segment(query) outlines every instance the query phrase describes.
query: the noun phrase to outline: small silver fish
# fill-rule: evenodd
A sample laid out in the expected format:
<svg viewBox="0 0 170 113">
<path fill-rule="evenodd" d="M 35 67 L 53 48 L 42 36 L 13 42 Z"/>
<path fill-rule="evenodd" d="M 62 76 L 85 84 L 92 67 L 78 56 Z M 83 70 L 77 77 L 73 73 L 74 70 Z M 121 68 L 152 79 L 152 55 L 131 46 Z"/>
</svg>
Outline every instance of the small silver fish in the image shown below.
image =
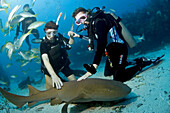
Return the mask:
<svg viewBox="0 0 170 113">
<path fill-rule="evenodd" d="M 28 26 L 28 29 L 35 29 L 40 26 L 44 24 L 46 22 L 41 21 L 37 21 L 35 22 L 34 22 Z"/>
<path fill-rule="evenodd" d="M 5 48 L 9 49 L 8 50 L 7 54 L 8 54 L 9 59 L 11 59 L 11 57 L 15 49 L 14 48 L 14 44 L 13 46 L 12 42 L 7 42 L 9 43 L 5 43 L 1 48 L 1 52 L 4 51 Z"/>
<path fill-rule="evenodd" d="M 66 18 L 66 11 L 64 15 L 64 21 Z"/>
<path fill-rule="evenodd" d="M 23 63 L 20 67 L 26 66 L 30 61 L 26 61 L 28 62 Z"/>
<path fill-rule="evenodd" d="M 9 22 L 9 23 L 11 27 L 15 27 L 17 25 L 19 25 L 17 24 L 25 19 L 25 18 L 20 15 L 16 14 L 18 15 L 14 15 L 13 17 Z"/>
<path fill-rule="evenodd" d="M 6 68 L 8 68 L 12 66 L 12 63 L 10 63 L 6 65 Z"/>
<path fill-rule="evenodd" d="M 36 14 L 34 15 L 28 12 L 21 12 L 19 15 L 25 18 L 30 17 L 36 17 L 38 15 Z"/>
<path fill-rule="evenodd" d="M 20 37 L 18 45 L 18 48 L 19 50 L 23 42 L 26 38 L 27 36 L 31 34 L 32 29 L 30 30 L 25 34 L 24 34 Z"/>
<path fill-rule="evenodd" d="M 34 5 L 36 0 L 32 0 L 32 8 Z"/>
<path fill-rule="evenodd" d="M 111 11 L 115 13 L 116 11 L 114 9 L 110 9 Z"/>
<path fill-rule="evenodd" d="M 8 85 L 8 83 L 1 80 L 0 79 L 0 84 L 4 85 Z"/>
<path fill-rule="evenodd" d="M 137 36 L 133 36 L 137 44 L 138 43 L 145 41 L 145 38 L 143 33 L 142 36 L 138 35 Z"/>
<path fill-rule="evenodd" d="M 7 3 L 6 0 L 1 0 L 0 3 L 0 4 L 2 7 L 6 7 L 10 8 L 10 4 L 13 2 Z"/>
<path fill-rule="evenodd" d="M 17 75 L 12 75 L 9 77 L 13 78 L 17 78 L 19 76 Z"/>
<path fill-rule="evenodd" d="M 20 51 L 19 54 L 20 55 L 26 60 L 30 61 L 31 60 L 37 57 L 38 56 L 36 56 L 33 54 L 29 55 L 25 54 L 24 53 Z"/>
<path fill-rule="evenodd" d="M 72 25 L 70 31 L 73 31 L 74 24 L 72 22 Z"/>
<path fill-rule="evenodd" d="M 0 7 L 0 11 L 5 11 L 8 15 L 7 8 L 4 8 Z"/>
</svg>

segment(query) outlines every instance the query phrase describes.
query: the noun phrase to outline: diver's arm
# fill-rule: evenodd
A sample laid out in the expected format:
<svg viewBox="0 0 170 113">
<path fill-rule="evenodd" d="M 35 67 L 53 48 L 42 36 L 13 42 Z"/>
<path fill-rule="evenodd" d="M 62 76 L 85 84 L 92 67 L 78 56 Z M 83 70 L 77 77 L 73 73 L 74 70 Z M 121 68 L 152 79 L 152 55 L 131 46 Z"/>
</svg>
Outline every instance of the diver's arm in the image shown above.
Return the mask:
<svg viewBox="0 0 170 113">
<path fill-rule="evenodd" d="M 73 44 L 74 42 L 74 37 L 80 37 L 80 35 L 75 33 L 76 32 L 70 31 L 68 33 L 69 38 L 70 36 L 69 43 L 69 44 Z"/>
<path fill-rule="evenodd" d="M 53 83 L 53 88 L 55 83 L 57 89 L 61 89 L 61 88 L 63 85 L 62 81 L 60 79 L 54 71 L 54 70 L 49 61 L 49 58 L 47 54 L 42 54 L 42 59 L 45 66 L 48 72 L 51 76 Z"/>
<path fill-rule="evenodd" d="M 99 19 L 101 20 L 96 21 L 95 26 L 96 30 L 96 34 L 95 35 L 97 40 L 95 41 L 97 41 L 97 45 L 95 54 L 93 62 L 93 64 L 95 64 L 99 65 L 102 57 L 105 51 L 105 50 L 107 43 L 107 32 L 109 31 L 106 30 L 107 26 L 104 20 L 103 19 Z"/>
<path fill-rule="evenodd" d="M 69 43 L 69 44 L 73 44 L 74 42 L 74 38 L 77 37 L 87 41 L 89 41 L 89 37 L 85 35 L 81 35 L 74 33 L 76 32 L 70 31 L 68 33 L 69 38 L 70 36 Z"/>
<path fill-rule="evenodd" d="M 98 20 L 95 25 L 97 35 L 96 33 L 97 38 L 96 36 L 97 42 L 97 48 L 95 54 L 94 61 L 93 59 L 93 64 L 84 64 L 84 68 L 85 67 L 87 71 L 86 74 L 85 74 L 76 81 L 80 81 L 86 79 L 91 76 L 97 72 L 96 70 L 98 66 L 100 63 L 102 57 L 105 50 L 105 49 L 107 42 L 107 32 L 105 28 L 106 28 L 106 24 L 105 21 L 101 20 Z"/>
</svg>

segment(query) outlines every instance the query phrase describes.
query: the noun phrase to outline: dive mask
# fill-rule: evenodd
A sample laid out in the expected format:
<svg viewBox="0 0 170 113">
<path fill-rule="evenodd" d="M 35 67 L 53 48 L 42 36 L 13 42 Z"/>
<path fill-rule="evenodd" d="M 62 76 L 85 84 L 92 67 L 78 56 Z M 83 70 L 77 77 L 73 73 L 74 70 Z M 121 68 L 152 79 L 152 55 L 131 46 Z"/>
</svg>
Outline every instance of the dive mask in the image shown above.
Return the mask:
<svg viewBox="0 0 170 113">
<path fill-rule="evenodd" d="M 81 14 L 75 22 L 76 25 L 80 25 L 80 24 L 84 23 L 85 20 L 86 22 L 87 16 L 86 14 Z"/>
<path fill-rule="evenodd" d="M 55 37 L 53 36 L 57 35 L 57 30 L 53 29 L 47 29 L 49 30 L 45 31 L 45 35 L 48 37 Z"/>
</svg>

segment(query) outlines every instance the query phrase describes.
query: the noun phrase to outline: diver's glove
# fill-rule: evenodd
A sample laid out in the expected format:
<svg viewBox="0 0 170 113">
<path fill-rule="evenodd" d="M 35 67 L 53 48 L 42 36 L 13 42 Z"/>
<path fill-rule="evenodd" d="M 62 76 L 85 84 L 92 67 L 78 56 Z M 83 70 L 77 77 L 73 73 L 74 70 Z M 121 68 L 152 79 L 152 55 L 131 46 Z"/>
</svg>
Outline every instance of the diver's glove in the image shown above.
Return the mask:
<svg viewBox="0 0 170 113">
<path fill-rule="evenodd" d="M 92 65 L 94 64 L 83 64 L 83 65 L 86 69 L 86 70 L 92 74 L 95 74 L 97 72 L 94 66 Z"/>
</svg>

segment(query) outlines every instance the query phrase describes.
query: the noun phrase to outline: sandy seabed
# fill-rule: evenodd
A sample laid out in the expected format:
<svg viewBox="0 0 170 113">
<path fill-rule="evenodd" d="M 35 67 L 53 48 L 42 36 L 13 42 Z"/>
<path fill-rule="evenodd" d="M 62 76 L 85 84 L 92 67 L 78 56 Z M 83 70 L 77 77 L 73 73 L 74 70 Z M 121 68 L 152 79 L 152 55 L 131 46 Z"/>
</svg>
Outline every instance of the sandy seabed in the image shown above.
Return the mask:
<svg viewBox="0 0 170 113">
<path fill-rule="evenodd" d="M 128 85 L 128 86 L 132 88 L 132 90 L 130 94 L 124 99 L 119 101 L 120 102 L 93 102 L 77 104 L 69 104 L 68 109 L 68 113 L 115 113 L 119 112 L 126 113 L 170 113 L 170 46 L 167 46 L 162 49 L 158 51 L 154 51 L 146 54 L 140 55 L 138 56 L 145 56 L 149 58 L 154 58 L 163 54 L 165 54 L 163 61 L 158 64 L 147 69 L 140 73 L 135 77 L 129 81 L 124 83 Z M 60 113 L 64 103 L 59 105 L 51 106 L 50 103 L 42 103 L 35 106 L 31 108 L 28 108 L 27 105 L 23 106 L 22 109 L 17 109 L 13 104 L 9 103 L 4 104 L 5 100 L 3 97 L 0 97 L 1 101 L 0 113 Z M 10 92 L 20 95 L 28 95 L 28 89 L 21 90 L 17 88 L 17 84 L 13 84 Z M 112 78 L 107 78 L 103 76 L 104 64 L 101 64 L 98 69 L 98 73 L 97 73 L 91 77 L 96 78 L 110 79 Z M 34 87 L 40 90 L 44 90 L 45 88 L 45 82 L 41 82 L 43 83 L 35 86 Z"/>
</svg>

